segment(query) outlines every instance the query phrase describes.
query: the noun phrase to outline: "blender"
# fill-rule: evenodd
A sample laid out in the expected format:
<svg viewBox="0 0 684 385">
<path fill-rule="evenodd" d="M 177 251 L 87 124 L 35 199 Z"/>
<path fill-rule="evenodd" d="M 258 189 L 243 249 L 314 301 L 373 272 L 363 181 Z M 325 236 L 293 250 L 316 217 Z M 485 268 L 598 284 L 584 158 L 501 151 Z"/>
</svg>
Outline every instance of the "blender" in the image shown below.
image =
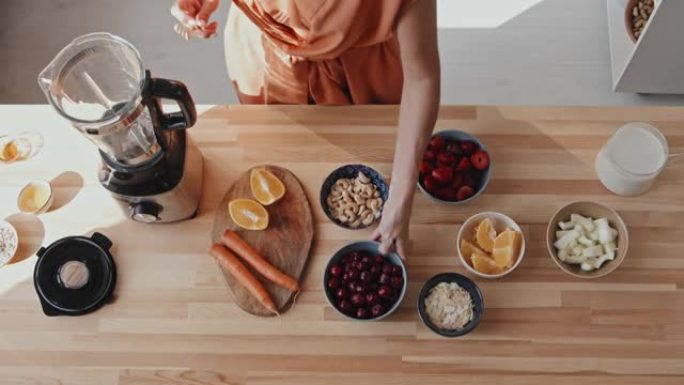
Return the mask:
<svg viewBox="0 0 684 385">
<path fill-rule="evenodd" d="M 108 190 L 133 220 L 145 223 L 159 223 L 172 222 L 194 217 L 198 208 L 202 185 L 203 160 L 200 152 L 184 131 L 195 124 L 197 117 L 194 103 L 185 85 L 177 81 L 151 77 L 150 71 L 144 69 L 140 55 L 134 46 L 120 37 L 107 33 L 94 33 L 78 37 L 65 47 L 39 75 L 38 82 L 50 104 L 82 134 L 98 146 L 102 162 L 98 175 L 101 185 Z M 162 109 L 162 99 L 176 102 L 180 111 L 167 113 Z"/>
</svg>

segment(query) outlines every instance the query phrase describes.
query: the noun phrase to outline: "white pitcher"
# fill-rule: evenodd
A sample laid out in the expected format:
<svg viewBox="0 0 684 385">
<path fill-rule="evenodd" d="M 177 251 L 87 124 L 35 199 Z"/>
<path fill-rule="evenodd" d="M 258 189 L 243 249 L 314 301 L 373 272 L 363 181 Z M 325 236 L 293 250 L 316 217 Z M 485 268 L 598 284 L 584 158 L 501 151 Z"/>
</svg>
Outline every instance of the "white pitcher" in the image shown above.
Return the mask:
<svg viewBox="0 0 684 385">
<path fill-rule="evenodd" d="M 635 196 L 640 195 L 648 191 L 671 157 L 666 137 L 659 130 L 650 124 L 642 123 L 629 123 L 617 129 L 596 156 L 595 168 L 599 179 L 607 189 L 618 195 L 625 196 Z"/>
</svg>

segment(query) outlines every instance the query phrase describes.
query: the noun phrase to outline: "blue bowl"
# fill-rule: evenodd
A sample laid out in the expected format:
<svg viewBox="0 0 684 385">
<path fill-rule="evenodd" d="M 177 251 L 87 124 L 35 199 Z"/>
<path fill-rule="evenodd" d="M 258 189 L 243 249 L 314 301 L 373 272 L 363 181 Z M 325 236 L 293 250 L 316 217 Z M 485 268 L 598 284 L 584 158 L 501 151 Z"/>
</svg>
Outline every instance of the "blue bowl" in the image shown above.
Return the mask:
<svg viewBox="0 0 684 385">
<path fill-rule="evenodd" d="M 466 132 L 458 130 L 446 130 L 448 131 L 443 131 L 433 134 L 431 138 L 439 136 L 446 139 L 466 141 L 467 140 L 477 143 L 480 148 L 490 154 L 490 166 L 483 172 L 479 188 L 470 198 L 460 201 L 449 201 L 441 199 L 431 194 L 426 190 L 425 190 L 419 180 L 417 184 L 420 190 L 429 197 L 438 202 L 452 205 L 465 204 L 475 199 L 484 193 L 489 184 L 492 168 L 492 163 L 491 154 L 480 140 L 474 136 Z"/>
<path fill-rule="evenodd" d="M 394 312 L 400 305 L 404 298 L 408 285 L 406 266 L 401 258 L 398 254 L 393 252 L 383 256 L 390 261 L 389 262 L 402 268 L 403 286 L 397 300 L 388 311 L 376 318 L 360 319 L 352 316 L 343 312 L 337 308 L 335 296 L 327 286 L 329 278 L 331 278 L 330 269 L 334 264 L 340 263 L 344 256 L 356 251 L 361 252 L 367 252 L 373 254 L 379 254 L 379 243 L 371 241 L 359 241 L 345 246 L 340 249 L 331 256 L 327 264 L 323 273 L 323 289 L 329 304 L 340 314 L 348 318 L 359 321 L 376 321 L 385 318 Z"/>
<path fill-rule="evenodd" d="M 381 211 L 388 198 L 389 191 L 389 187 L 380 173 L 373 169 L 367 166 L 359 164 L 352 164 L 343 166 L 333 171 L 324 181 L 320 193 L 320 204 L 327 217 L 334 223 L 341 227 L 348 229 L 352 229 L 347 224 L 340 222 L 333 217 L 331 211 L 326 202 L 327 198 L 330 193 L 332 187 L 338 179 L 347 178 L 353 179 L 357 177 L 359 172 L 363 172 L 377 188 L 383 201 Z M 353 229 L 355 230 L 366 228 L 375 224 L 378 220 L 367 226 L 361 226 Z"/>
<path fill-rule="evenodd" d="M 420 319 L 427 327 L 437 334 L 446 337 L 458 337 L 467 334 L 476 328 L 483 316 L 484 308 L 484 302 L 482 294 L 477 285 L 470 279 L 460 274 L 454 273 L 442 273 L 433 277 L 424 284 L 419 294 L 417 307 Z M 448 330 L 439 328 L 430 321 L 425 311 L 425 300 L 432 288 L 443 282 L 454 282 L 466 290 L 470 295 L 474 306 L 473 313 L 473 319 L 461 329 Z"/>
</svg>

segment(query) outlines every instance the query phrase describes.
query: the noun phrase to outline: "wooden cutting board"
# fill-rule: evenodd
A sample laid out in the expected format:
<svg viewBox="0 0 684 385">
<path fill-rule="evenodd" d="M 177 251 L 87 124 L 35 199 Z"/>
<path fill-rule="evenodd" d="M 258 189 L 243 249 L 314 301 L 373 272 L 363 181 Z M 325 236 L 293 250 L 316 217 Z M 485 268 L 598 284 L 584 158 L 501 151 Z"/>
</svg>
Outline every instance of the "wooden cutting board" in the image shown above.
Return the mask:
<svg viewBox="0 0 684 385">
<path fill-rule="evenodd" d="M 275 166 L 257 166 L 264 167 L 278 177 L 286 187 L 286 192 L 283 198 L 266 208 L 269 214 L 269 227 L 262 231 L 252 231 L 241 229 L 232 221 L 228 209 L 229 202 L 234 199 L 243 198 L 254 199 L 250 186 L 250 177 L 251 169 L 241 176 L 225 194 L 217 209 L 212 235 L 212 242 L 220 243 L 221 234 L 227 229 L 234 230 L 261 255 L 282 271 L 301 282 L 301 276 L 308 260 L 314 234 L 313 217 L 311 207 L 299 180 L 289 170 Z M 222 271 L 238 305 L 247 312 L 259 316 L 274 316 L 264 307 L 241 285 L 226 270 Z M 290 303 L 293 293 L 270 282 L 252 270 L 270 294 L 277 308 L 282 313 Z"/>
</svg>

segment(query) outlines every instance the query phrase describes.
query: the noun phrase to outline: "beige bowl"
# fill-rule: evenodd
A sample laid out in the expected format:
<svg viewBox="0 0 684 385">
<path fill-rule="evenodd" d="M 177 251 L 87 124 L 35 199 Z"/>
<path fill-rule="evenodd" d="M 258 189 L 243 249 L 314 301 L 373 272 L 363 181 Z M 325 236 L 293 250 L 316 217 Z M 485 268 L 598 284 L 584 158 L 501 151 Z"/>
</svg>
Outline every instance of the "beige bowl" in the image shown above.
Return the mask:
<svg viewBox="0 0 684 385">
<path fill-rule="evenodd" d="M 467 219 L 461 227 L 457 236 L 457 250 L 459 258 L 464 267 L 471 273 L 480 277 L 493 279 L 502 277 L 510 273 L 518 267 L 524 257 L 526 244 L 524 233 L 518 224 L 511 218 L 503 214 L 496 212 L 483 212 L 474 215 Z M 502 273 L 497 275 L 485 274 L 478 271 L 467 263 L 460 249 L 461 240 L 464 239 L 472 241 L 476 226 L 485 218 L 489 218 L 492 222 L 497 234 L 503 231 L 508 227 L 522 234 L 522 241 L 519 255 L 512 267 Z"/>
<path fill-rule="evenodd" d="M 548 251 L 555 263 L 565 272 L 573 276 L 580 278 L 596 278 L 604 276 L 615 270 L 624 260 L 628 250 L 629 240 L 627 227 L 618 213 L 614 210 L 598 203 L 585 201 L 580 201 L 571 203 L 558 210 L 552 218 L 547 228 L 546 241 Z M 555 231 L 558 230 L 558 223 L 562 221 L 567 221 L 573 213 L 579 214 L 587 217 L 596 218 L 604 217 L 608 219 L 610 226 L 618 231 L 617 244 L 618 249 L 614 260 L 608 261 L 599 269 L 589 272 L 583 271 L 579 265 L 575 265 L 567 264 L 560 260 L 557 254 L 557 251 L 553 245 L 555 241 Z"/>
<path fill-rule="evenodd" d="M 32 181 L 22 188 L 17 199 L 17 204 L 20 211 L 29 214 L 41 214 L 47 212 L 50 208 L 54 200 L 54 195 L 50 183 L 44 180 L 35 180 Z"/>
</svg>

